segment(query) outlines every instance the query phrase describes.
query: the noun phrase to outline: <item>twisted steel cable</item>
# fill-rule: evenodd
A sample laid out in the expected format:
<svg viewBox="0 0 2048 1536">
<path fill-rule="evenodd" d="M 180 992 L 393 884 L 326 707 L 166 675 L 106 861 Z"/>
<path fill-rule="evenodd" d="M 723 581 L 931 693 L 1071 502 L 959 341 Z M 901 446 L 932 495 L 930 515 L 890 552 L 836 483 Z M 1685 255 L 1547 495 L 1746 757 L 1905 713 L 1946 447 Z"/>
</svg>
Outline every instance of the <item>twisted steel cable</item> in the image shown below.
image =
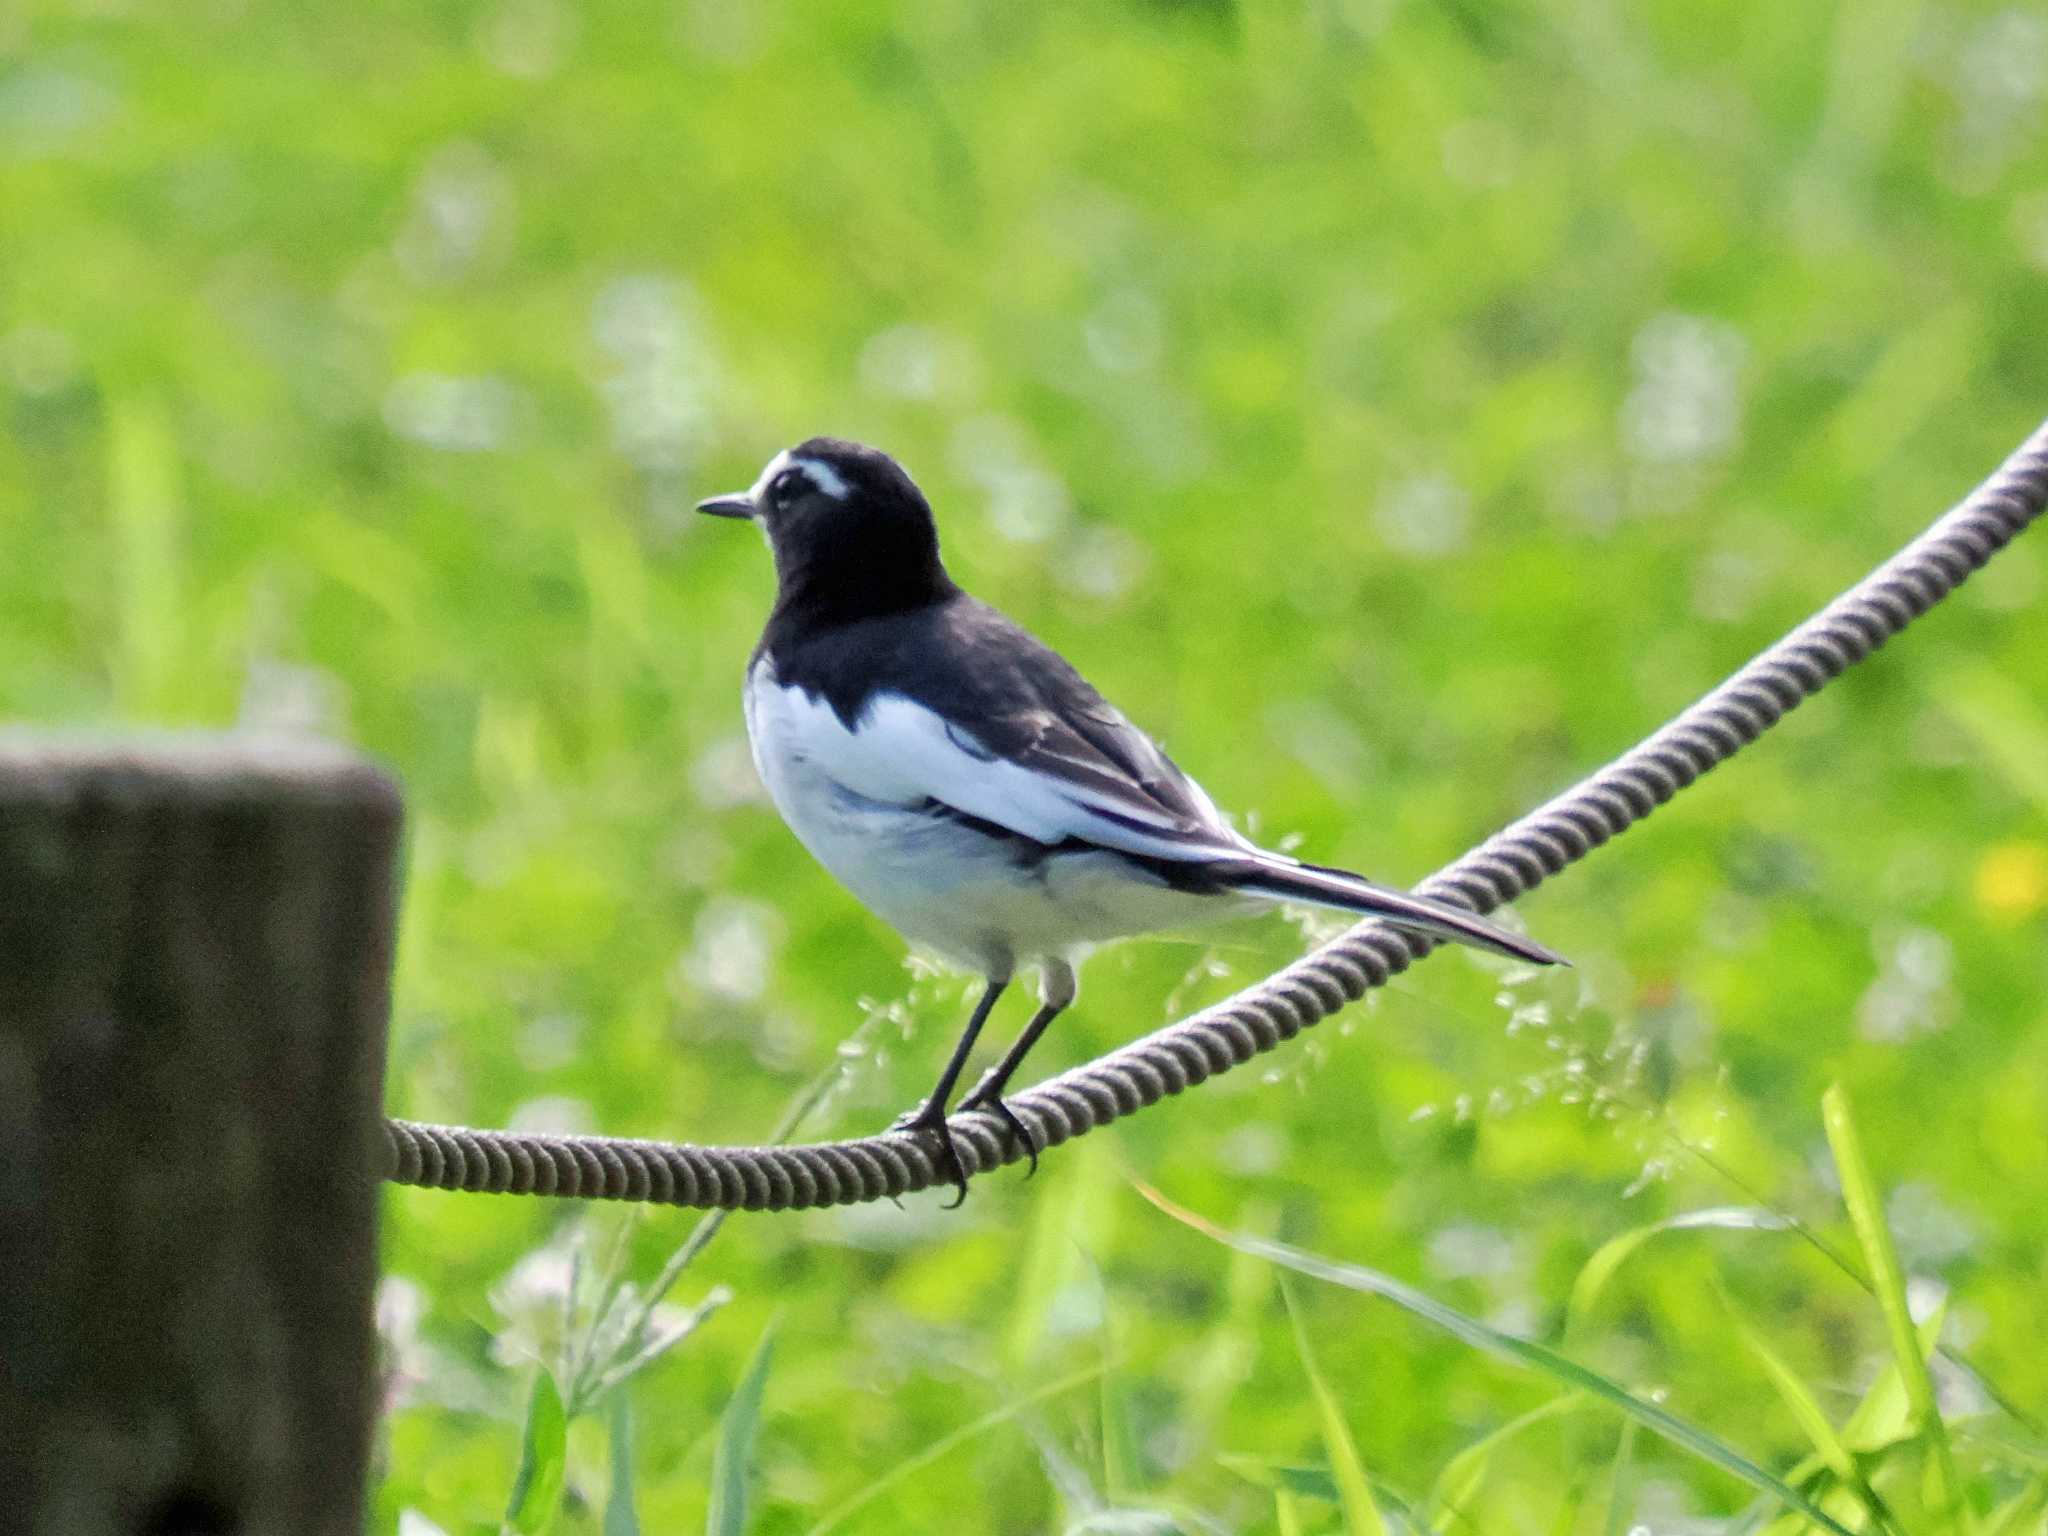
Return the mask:
<svg viewBox="0 0 2048 1536">
<path fill-rule="evenodd" d="M 1642 743 L 1423 882 L 1419 891 L 1484 913 L 1521 895 L 1645 817 L 1942 600 L 2048 506 L 2048 423 L 2044 423 L 1991 477 L 1911 544 Z M 402 1184 L 468 1191 L 659 1202 L 679 1206 L 777 1210 L 866 1202 L 947 1182 L 928 1142 L 908 1131 L 806 1146 L 725 1147 L 469 1129 L 393 1120 L 385 1122 L 383 1178 Z M 1249 1061 L 1385 983 L 1435 947 L 1431 940 L 1369 920 L 1229 999 L 1018 1094 L 1007 1101 L 1044 1147 L 1056 1146 Z M 967 1173 L 982 1172 L 1025 1155 L 993 1115 L 978 1111 L 953 1115 L 950 1124 Z"/>
</svg>

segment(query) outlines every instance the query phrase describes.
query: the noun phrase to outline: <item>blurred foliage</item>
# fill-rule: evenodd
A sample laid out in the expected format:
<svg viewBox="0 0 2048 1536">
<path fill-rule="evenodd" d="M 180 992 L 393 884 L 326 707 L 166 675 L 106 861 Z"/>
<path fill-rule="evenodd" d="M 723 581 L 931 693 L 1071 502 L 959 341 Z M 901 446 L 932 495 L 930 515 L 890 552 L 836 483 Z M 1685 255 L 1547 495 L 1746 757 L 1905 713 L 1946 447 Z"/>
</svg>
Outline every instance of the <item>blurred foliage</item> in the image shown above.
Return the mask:
<svg viewBox="0 0 2048 1536">
<path fill-rule="evenodd" d="M 844 1080 L 804 1135 L 872 1130 L 924 1091 L 965 1003 L 808 863 L 751 782 L 736 686 L 771 585 L 757 542 L 687 513 L 791 440 L 829 430 L 887 445 L 933 494 L 956 575 L 1062 647 L 1264 834 L 1391 879 L 1413 879 L 1642 734 L 1901 542 L 1990 468 L 2048 409 L 2048 20 L 2006 0 L 1700 6 L 1676 0 L 1268 0 L 1037 5 L 409 0 L 324 8 L 245 0 L 0 0 L 0 710 L 41 724 L 312 729 L 358 742 L 404 776 L 411 823 L 389 1104 L 414 1117 L 751 1142 L 847 1039 Z M 752 1530 L 859 1530 L 1333 1529 L 1322 1418 L 1270 1280 L 1137 1200 L 1131 1170 L 1202 1213 L 1399 1276 L 1502 1329 L 1558 1341 L 1578 1267 L 1610 1238 L 1703 1207 L 1766 1206 L 1854 1250 L 1820 1125 L 1824 1084 L 1848 1085 L 1911 1297 L 2022 1406 L 2048 1406 L 2048 806 L 2039 534 L 1757 749 L 1524 906 L 1527 924 L 1579 966 L 1536 983 L 1451 955 L 1254 1069 L 976 1188 L 971 1201 L 737 1220 L 690 1268 L 672 1306 L 729 1285 L 732 1303 L 632 1382 L 634 1468 L 611 1529 L 701 1526 L 722 1413 L 774 1311 L 781 1317 L 752 1436 Z M 384 1226 L 392 1389 L 374 1528 L 487 1530 L 504 1510 L 573 1251 L 607 1252 L 623 1213 L 394 1190 Z M 1455 1480 L 1461 1531 L 1676 1529 L 1747 1497 L 1713 1468 L 1582 1413 L 1540 1413 L 1547 1391 L 1450 1339 L 1324 1290 L 1302 1292 L 1302 1327 L 1386 1512 Z M 1577 1357 L 1784 1472 L 1814 1451 L 1789 1376 L 1839 1425 L 1893 1359 L 1883 1311 L 1793 1230 L 1696 1229 L 1630 1250 L 1566 1342 Z M 1100 957 L 1039 1065 L 1082 1059 L 1283 961 L 1301 938 L 1279 918 L 1200 943 L 1135 944 Z M 2040 1484 L 2039 1445 L 1935 1360 L 1958 1476 L 1979 1512 Z M 559 1531 L 603 1528 L 607 1419 L 569 1421 Z M 691 1219 L 655 1211 L 626 1229 L 620 1275 L 644 1288 Z"/>
</svg>

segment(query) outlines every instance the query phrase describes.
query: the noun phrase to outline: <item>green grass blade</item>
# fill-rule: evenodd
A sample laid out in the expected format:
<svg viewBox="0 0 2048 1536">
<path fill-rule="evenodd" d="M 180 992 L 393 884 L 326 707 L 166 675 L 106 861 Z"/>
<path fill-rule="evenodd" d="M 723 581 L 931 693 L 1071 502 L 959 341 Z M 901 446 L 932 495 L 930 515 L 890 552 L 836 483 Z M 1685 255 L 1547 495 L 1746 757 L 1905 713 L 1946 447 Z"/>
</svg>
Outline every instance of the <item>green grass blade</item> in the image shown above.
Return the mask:
<svg viewBox="0 0 2048 1536">
<path fill-rule="evenodd" d="M 1738 1335 L 1765 1370 L 1781 1399 L 1792 1413 L 1825 1465 L 1839 1477 L 1854 1482 L 1858 1476 L 1853 1457 L 1839 1439 L 1820 1406 L 1804 1383 L 1752 1328 L 1737 1320 Z"/>
<path fill-rule="evenodd" d="M 549 1527 L 558 1511 L 565 1475 L 567 1421 L 559 1391 L 549 1370 L 538 1369 L 529 1397 L 521 1439 L 521 1453 L 505 1515 L 506 1524 L 522 1536 L 535 1536 Z"/>
<path fill-rule="evenodd" d="M 1797 1490 L 1710 1433 L 1655 1404 L 1639 1399 L 1615 1382 L 1542 1345 L 1503 1333 L 1393 1278 L 1363 1266 L 1334 1261 L 1282 1243 L 1230 1232 L 1172 1203 L 1156 1191 L 1139 1184 L 1140 1193 L 1164 1213 L 1223 1244 L 1249 1252 L 1308 1276 L 1388 1299 L 1420 1319 L 1474 1347 L 1545 1375 L 1560 1385 L 1592 1396 L 1664 1439 L 1772 1497 L 1824 1529 L 1845 1536 L 1854 1535 Z"/>
<path fill-rule="evenodd" d="M 766 1377 L 772 1356 L 774 1325 L 772 1321 L 762 1336 L 721 1417 L 720 1437 L 713 1458 L 711 1499 L 707 1521 L 707 1536 L 743 1536 L 747 1526 L 748 1482 Z"/>
<path fill-rule="evenodd" d="M 1028 1378 L 1033 1362 L 1044 1357 L 1047 1326 L 1062 1296 L 1078 1285 L 1100 1284 L 1100 1277 L 1092 1273 L 1087 1256 L 1100 1248 L 1108 1234 L 1108 1201 L 1116 1183 L 1109 1175 L 1110 1153 L 1091 1139 L 1073 1147 L 1077 1163 L 1063 1183 L 1035 1198 L 1012 1271 L 1016 1277 L 1008 1318 L 1002 1325 L 1004 1362 L 1013 1377 Z"/>
<path fill-rule="evenodd" d="M 2048 720 L 2037 701 L 2018 683 L 1984 662 L 1953 669 L 1946 677 L 1941 695 L 1944 706 L 1975 740 L 1995 769 L 2004 774 L 2011 787 L 2033 800 L 2040 809 L 2048 811 Z"/>
<path fill-rule="evenodd" d="M 589 1378 L 604 1373 L 614 1385 L 628 1378 L 681 1339 L 678 1333 L 651 1350 L 649 1332 L 657 1309 L 686 1270 L 720 1232 L 731 1211 L 717 1210 L 704 1213 L 641 1297 L 613 1352 L 604 1360 L 584 1359 L 576 1384 L 578 1402 L 596 1398 L 608 1387 Z M 836 1060 L 795 1093 L 769 1135 L 769 1144 L 782 1145 L 837 1082 L 842 1068 Z M 619 1293 L 613 1285 L 606 1292 L 589 1330 L 595 1339 Z M 715 1308 L 709 1296 L 696 1310 L 699 1323 Z M 718 1286 L 711 1294 L 727 1300 L 730 1292 Z"/>
<path fill-rule="evenodd" d="M 1018 1416 L 1042 1402 L 1096 1381 L 1114 1362 L 1102 1361 L 1047 1384 L 975 1419 L 940 1438 L 915 1455 L 903 1461 L 827 1512 L 804 1535 L 824 1536 L 908 1478 L 985 1431 Z"/>
<path fill-rule="evenodd" d="M 1950 1444 L 1936 1403 L 1932 1379 L 1908 1305 L 1903 1271 L 1883 1214 L 1882 1201 L 1859 1136 L 1845 1092 L 1838 1083 L 1823 1094 L 1823 1119 L 1844 1196 L 1882 1311 L 1916 1432 L 1925 1437 L 1933 1452 L 1929 1471 L 1935 1515 L 1955 1519 L 1960 1529 L 1968 1530 L 1968 1509 L 1962 1501 Z"/>
<path fill-rule="evenodd" d="M 624 1354 L 623 1348 L 612 1356 L 615 1362 L 586 1387 L 586 1402 L 595 1402 L 618 1389 L 692 1335 L 712 1316 L 732 1299 L 730 1288 L 721 1285 L 713 1287 L 695 1307 L 683 1310 L 676 1319 L 655 1333 L 644 1335 L 645 1343 L 633 1354 Z"/>
<path fill-rule="evenodd" d="M 1204 1330 L 1199 1361 L 1194 1367 L 1184 1418 L 1198 1445 L 1209 1446 L 1217 1443 L 1217 1431 L 1254 1364 L 1259 1349 L 1259 1319 L 1264 1312 L 1273 1283 L 1273 1267 L 1249 1255 L 1232 1252 L 1225 1283 L 1225 1304 L 1222 1317 Z M 1253 1207 L 1240 1215 L 1246 1230 L 1271 1232 L 1276 1220 L 1270 1207 Z"/>
<path fill-rule="evenodd" d="M 1340 1403 L 1316 1364 L 1300 1311 L 1290 1288 L 1283 1284 L 1280 1289 L 1292 1327 L 1297 1351 L 1316 1403 L 1325 1449 L 1335 1481 L 1347 1536 L 1388 1536 L 1387 1528 L 1372 1495 L 1354 1439 L 1345 1421 Z"/>
<path fill-rule="evenodd" d="M 1126 1397 L 1112 1365 L 1114 1352 L 1105 1336 L 1103 1355 L 1103 1367 L 1098 1384 L 1103 1489 L 1108 1500 L 1114 1504 L 1129 1498 L 1141 1484 L 1139 1456 Z"/>
<path fill-rule="evenodd" d="M 1338 1490 L 1328 1467 L 1225 1452 L 1215 1458 L 1217 1465 L 1258 1486 L 1270 1489 L 1285 1488 L 1299 1497 L 1314 1498 L 1333 1504 L 1340 1502 Z"/>
<path fill-rule="evenodd" d="M 1740 1339 L 1763 1368 L 1826 1467 L 1862 1501 L 1872 1520 L 1885 1530 L 1897 1531 L 1889 1510 L 1869 1481 L 1806 1384 L 1737 1310 L 1732 1298 L 1724 1290 L 1721 1298 Z"/>
<path fill-rule="evenodd" d="M 1715 1207 L 1688 1212 L 1626 1231 L 1602 1244 L 1586 1261 L 1575 1280 L 1567 1303 L 1564 1333 L 1567 1340 L 1575 1337 L 1591 1314 L 1602 1292 L 1620 1267 L 1649 1240 L 1665 1232 L 1707 1229 L 1762 1231 L 1783 1231 L 1793 1227 L 1791 1220 L 1773 1211 L 1754 1207 Z"/>
<path fill-rule="evenodd" d="M 1895 1364 L 1887 1364 L 1878 1374 L 1842 1427 L 1840 1437 L 1853 1451 L 1874 1454 L 1911 1435 L 1911 1410 Z"/>
<path fill-rule="evenodd" d="M 1480 1489 L 1494 1453 L 1510 1440 L 1530 1428 L 1561 1415 L 1589 1406 L 1587 1400 L 1575 1393 L 1556 1397 L 1496 1428 L 1452 1457 L 1438 1476 L 1426 1504 L 1437 1512 L 1431 1526 L 1440 1533 L 1465 1514 L 1465 1509 Z"/>
<path fill-rule="evenodd" d="M 1945 1342 L 1935 1346 L 1942 1357 L 1969 1375 L 1976 1386 L 2029 1437 L 2037 1449 L 2048 1449 L 2048 1423 L 2024 1406 L 1966 1351 Z M 1794 1234 L 1861 1288 L 1875 1296 L 1874 1286 L 1851 1256 L 1809 1224 L 1790 1212 L 1759 1206 L 1771 1218 L 1770 1225 Z M 1732 1167 L 1703 1145 L 1669 1131 L 1671 1141 L 1722 1181 L 1754 1198 L 1757 1191 Z"/>
<path fill-rule="evenodd" d="M 2028 1528 L 2039 1529 L 2035 1524 L 2044 1509 L 2048 1509 L 2048 1476 L 2036 1480 L 1991 1515 L 1985 1536 L 2019 1536 Z"/>
<path fill-rule="evenodd" d="M 1897 1362 L 1888 1360 L 1842 1426 L 1839 1437 L 1852 1451 L 1864 1455 L 1877 1454 L 1914 1437 L 1911 1408 Z M 1918 1326 L 1917 1335 L 1924 1354 L 1931 1354 L 1946 1317 L 1946 1301 Z"/>
<path fill-rule="evenodd" d="M 115 600 L 112 606 L 115 629 L 114 675 L 122 707 L 130 713 L 160 719 L 177 713 L 181 637 L 186 618 L 180 538 L 184 513 L 178 445 L 169 418 L 155 402 L 128 402 L 115 406 L 110 415 L 108 481 Z"/>
<path fill-rule="evenodd" d="M 608 1431 L 610 1458 L 609 1484 L 601 1536 L 639 1536 L 640 1528 L 636 1513 L 632 1445 L 631 1390 L 622 1386 L 612 1394 L 609 1402 Z"/>
<path fill-rule="evenodd" d="M 1632 1420 L 1624 1420 L 1618 1442 L 1610 1482 L 1606 1536 L 1623 1536 L 1630 1528 L 1630 1514 L 1634 1497 L 1634 1459 L 1637 1424 Z"/>
<path fill-rule="evenodd" d="M 1549 1536 L 1569 1536 L 1578 1529 L 1580 1514 L 1586 1499 L 1590 1478 L 1584 1466 L 1575 1466 L 1566 1480 L 1559 1506 L 1548 1528 Z"/>
<path fill-rule="evenodd" d="M 1275 1521 L 1278 1536 L 1301 1536 L 1302 1526 L 1298 1499 L 1292 1491 L 1284 1486 L 1274 1489 Z"/>
</svg>

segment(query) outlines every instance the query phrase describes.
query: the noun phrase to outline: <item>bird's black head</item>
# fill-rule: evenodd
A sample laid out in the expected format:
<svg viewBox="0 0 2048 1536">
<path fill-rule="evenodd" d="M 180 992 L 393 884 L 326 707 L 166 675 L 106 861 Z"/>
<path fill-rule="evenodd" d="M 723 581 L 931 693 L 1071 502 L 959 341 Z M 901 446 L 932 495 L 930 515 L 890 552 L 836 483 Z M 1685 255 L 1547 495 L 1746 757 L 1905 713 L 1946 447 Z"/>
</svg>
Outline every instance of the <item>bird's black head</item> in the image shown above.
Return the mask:
<svg viewBox="0 0 2048 1536">
<path fill-rule="evenodd" d="M 845 440 L 815 437 L 774 457 L 749 491 L 703 500 L 697 509 L 708 514 L 757 521 L 769 540 L 778 573 L 778 607 L 800 605 L 820 619 L 849 619 L 921 606 L 955 590 L 940 560 L 936 529 L 928 501 L 899 464 L 877 449 Z"/>
</svg>

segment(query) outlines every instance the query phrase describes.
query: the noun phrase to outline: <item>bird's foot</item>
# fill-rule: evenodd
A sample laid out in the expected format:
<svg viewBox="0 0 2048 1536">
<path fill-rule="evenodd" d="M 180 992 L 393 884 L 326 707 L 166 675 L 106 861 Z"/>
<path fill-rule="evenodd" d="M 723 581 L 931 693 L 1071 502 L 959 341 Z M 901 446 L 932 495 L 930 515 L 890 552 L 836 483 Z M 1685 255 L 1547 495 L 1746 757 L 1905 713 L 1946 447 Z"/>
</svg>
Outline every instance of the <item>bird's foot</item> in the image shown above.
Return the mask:
<svg viewBox="0 0 2048 1536">
<path fill-rule="evenodd" d="M 934 1096 L 916 1109 L 898 1117 L 888 1128 L 892 1131 L 910 1131 L 928 1136 L 937 1143 L 939 1169 L 953 1180 L 957 1189 L 956 1197 L 944 1208 L 953 1210 L 963 1204 L 968 1192 L 967 1176 L 952 1133 L 947 1123 L 947 1114 L 943 1101 Z"/>
<path fill-rule="evenodd" d="M 999 1119 L 1026 1151 L 1029 1162 L 1026 1177 L 1030 1177 L 1037 1172 L 1039 1148 L 1035 1136 L 1003 1099 L 1000 1091 L 1001 1085 L 985 1080 L 960 1101 L 959 1110 L 982 1110 Z"/>
</svg>

